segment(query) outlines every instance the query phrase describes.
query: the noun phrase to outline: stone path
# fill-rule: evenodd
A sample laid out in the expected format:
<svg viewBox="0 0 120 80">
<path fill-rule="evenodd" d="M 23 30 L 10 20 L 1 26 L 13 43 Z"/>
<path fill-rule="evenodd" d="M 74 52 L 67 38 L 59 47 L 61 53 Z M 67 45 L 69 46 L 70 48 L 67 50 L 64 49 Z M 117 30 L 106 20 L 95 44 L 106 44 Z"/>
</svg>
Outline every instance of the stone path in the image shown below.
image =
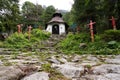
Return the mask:
<svg viewBox="0 0 120 80">
<path fill-rule="evenodd" d="M 53 76 L 48 76 L 52 73 L 49 73 L 45 71 L 43 71 L 41 66 L 44 64 L 48 64 L 48 62 L 51 66 L 51 68 L 59 72 L 67 78 L 67 79 L 64 80 L 119 80 L 120 78 L 120 62 L 119 64 L 120 59 L 120 55 L 72 55 L 56 54 L 52 54 L 48 56 L 45 57 L 43 61 L 42 56 L 41 57 L 35 54 L 26 53 L 22 53 L 18 55 L 17 56 L 16 58 L 12 58 L 13 55 L 1 55 L 0 58 L 0 65 L 4 68 L 0 68 L 0 80 L 10 80 L 9 78 L 15 78 L 11 80 L 20 80 L 18 79 L 20 78 L 23 80 L 32 80 L 30 79 L 39 80 L 48 80 Z M 43 77 L 39 78 L 40 75 L 47 77 L 45 78 Z M 10 74 L 14 74 L 12 75 L 7 75 L 6 72 Z M 19 77 L 17 77 L 15 76 L 19 74 Z M 28 76 L 24 78 L 21 78 L 24 76 Z M 38 76 L 38 78 L 37 78 L 33 76 Z M 15 69 L 14 71 L 11 69 Z"/>
<path fill-rule="evenodd" d="M 16 54 L 2 54 L 0 56 L 0 80 L 120 80 L 120 55 L 89 55 L 91 54 L 83 55 L 76 55 L 78 54 L 67 55 L 63 54 L 55 49 L 54 47 L 61 39 L 57 38 L 60 36 L 56 36 L 53 40 L 51 36 L 48 41 L 40 43 L 46 45 L 42 48 L 34 47 L 35 51 L 23 52 L 21 52 L 21 51 Z M 2 50 L 4 53 L 4 51 L 1 47 L 0 52 L 2 53 Z"/>
</svg>

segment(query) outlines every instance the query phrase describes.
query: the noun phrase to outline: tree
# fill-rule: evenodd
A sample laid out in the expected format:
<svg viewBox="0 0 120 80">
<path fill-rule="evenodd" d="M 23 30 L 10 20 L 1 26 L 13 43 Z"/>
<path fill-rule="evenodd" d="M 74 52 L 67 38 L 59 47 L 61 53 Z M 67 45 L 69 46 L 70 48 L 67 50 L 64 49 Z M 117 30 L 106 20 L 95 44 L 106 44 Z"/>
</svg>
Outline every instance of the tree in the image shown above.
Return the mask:
<svg viewBox="0 0 120 80">
<path fill-rule="evenodd" d="M 25 22 L 24 20 L 24 24 L 31 25 L 29 24 L 33 24 L 33 21 L 38 20 L 35 15 L 37 13 L 33 13 L 35 12 L 35 5 L 32 3 L 28 1 L 27 1 L 23 4 L 22 9 L 22 14 L 24 18 Z"/>
<path fill-rule="evenodd" d="M 19 5 L 18 4 L 19 0 L 0 0 L 0 31 L 6 31 L 10 32 L 16 29 L 16 24 L 17 26 L 20 17 L 19 14 L 20 14 L 19 9 Z"/>
<path fill-rule="evenodd" d="M 44 25 L 51 20 L 52 16 L 55 12 L 56 11 L 54 7 L 53 6 L 49 6 L 44 10 L 43 15 L 43 21 L 44 19 L 43 23 L 44 21 Z"/>
<path fill-rule="evenodd" d="M 39 25 L 39 22 L 41 18 L 42 12 L 43 14 L 43 9 L 41 5 L 36 4 L 36 5 L 28 1 L 27 1 L 23 4 L 22 9 L 22 14 L 24 18 L 22 19 L 26 21 L 22 21 L 25 23 L 23 24 L 29 25 L 36 26 L 34 25 Z"/>
<path fill-rule="evenodd" d="M 95 23 L 97 30 L 97 32 L 103 32 L 103 31 L 111 28 L 111 23 L 109 19 L 112 17 L 110 16 L 118 17 L 119 15 L 119 11 L 120 13 L 119 8 L 119 4 L 120 6 L 119 0 L 74 0 L 73 9 L 74 11 L 73 16 L 74 14 L 74 19 L 76 23 L 81 25 L 82 27 L 85 23 L 86 25 L 90 20 L 90 19 L 96 22 L 96 25 Z M 119 20 L 118 21 L 119 23 Z"/>
</svg>

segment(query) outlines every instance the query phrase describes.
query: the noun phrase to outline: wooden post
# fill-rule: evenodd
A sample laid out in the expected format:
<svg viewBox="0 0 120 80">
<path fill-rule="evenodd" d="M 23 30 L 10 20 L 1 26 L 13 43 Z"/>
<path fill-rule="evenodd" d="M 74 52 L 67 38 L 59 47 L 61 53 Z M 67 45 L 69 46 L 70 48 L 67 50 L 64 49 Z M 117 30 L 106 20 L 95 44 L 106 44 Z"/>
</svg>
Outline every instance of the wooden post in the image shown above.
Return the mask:
<svg viewBox="0 0 120 80">
<path fill-rule="evenodd" d="M 29 26 L 28 27 L 28 39 L 30 40 L 31 29 L 32 29 L 31 25 Z"/>
<path fill-rule="evenodd" d="M 17 25 L 18 31 L 19 34 L 21 31 L 21 25 Z"/>
<path fill-rule="evenodd" d="M 23 24 L 20 24 L 21 28 L 21 33 L 22 31 Z"/>
<path fill-rule="evenodd" d="M 77 32 L 80 33 L 80 26 L 77 26 Z"/>
<path fill-rule="evenodd" d="M 91 19 L 89 24 L 88 24 L 90 28 L 91 37 L 91 41 L 94 42 L 94 33 L 93 28 L 93 24 L 97 23 L 96 22 L 92 22 L 92 21 Z"/>
<path fill-rule="evenodd" d="M 117 30 L 116 27 L 115 17 L 114 19 L 113 15 L 111 19 L 110 19 L 112 22 L 113 30 Z"/>
</svg>

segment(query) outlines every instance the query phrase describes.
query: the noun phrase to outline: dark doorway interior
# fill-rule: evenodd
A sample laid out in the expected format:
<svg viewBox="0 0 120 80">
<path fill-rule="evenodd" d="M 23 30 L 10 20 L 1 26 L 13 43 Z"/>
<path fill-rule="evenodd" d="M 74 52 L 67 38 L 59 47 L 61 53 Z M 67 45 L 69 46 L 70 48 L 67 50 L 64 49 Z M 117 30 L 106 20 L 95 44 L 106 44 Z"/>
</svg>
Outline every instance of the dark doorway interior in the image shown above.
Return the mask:
<svg viewBox="0 0 120 80">
<path fill-rule="evenodd" d="M 59 34 L 59 25 L 55 24 L 54 26 L 53 24 L 52 30 L 52 34 Z"/>
</svg>

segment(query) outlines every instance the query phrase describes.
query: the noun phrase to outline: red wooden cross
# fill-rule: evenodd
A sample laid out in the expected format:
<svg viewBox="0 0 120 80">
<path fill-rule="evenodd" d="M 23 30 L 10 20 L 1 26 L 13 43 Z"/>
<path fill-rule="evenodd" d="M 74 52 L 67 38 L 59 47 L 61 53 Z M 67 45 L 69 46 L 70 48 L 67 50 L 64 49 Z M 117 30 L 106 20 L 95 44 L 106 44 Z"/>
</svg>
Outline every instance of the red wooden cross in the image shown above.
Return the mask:
<svg viewBox="0 0 120 80">
<path fill-rule="evenodd" d="M 113 30 L 116 30 L 116 24 L 115 19 L 112 15 L 112 18 L 110 19 L 112 22 Z"/>
<path fill-rule="evenodd" d="M 93 25 L 97 22 L 92 22 L 92 21 L 91 19 L 89 24 L 88 24 L 90 28 L 91 37 L 91 41 L 94 42 L 94 36 Z"/>
</svg>

